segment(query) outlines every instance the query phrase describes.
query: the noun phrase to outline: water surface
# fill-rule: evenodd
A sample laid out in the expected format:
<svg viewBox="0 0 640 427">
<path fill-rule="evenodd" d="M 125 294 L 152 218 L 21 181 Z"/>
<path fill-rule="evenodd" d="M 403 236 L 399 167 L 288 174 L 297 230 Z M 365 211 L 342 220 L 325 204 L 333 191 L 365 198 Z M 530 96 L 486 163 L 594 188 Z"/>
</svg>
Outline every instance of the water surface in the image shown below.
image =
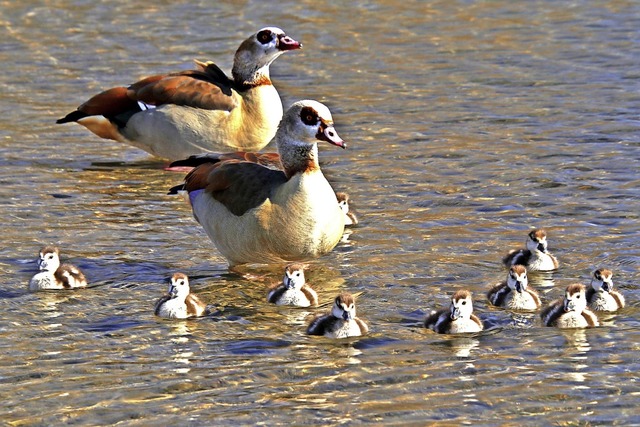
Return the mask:
<svg viewBox="0 0 640 427">
<path fill-rule="evenodd" d="M 297 425 L 380 424 L 422 425 L 432 423 L 491 425 L 640 424 L 637 413 L 640 334 L 638 213 L 640 209 L 638 114 L 640 86 L 640 7 L 634 2 L 425 2 L 419 1 L 279 2 L 278 7 L 260 2 L 108 2 L 28 1 L 0 3 L 2 30 L 0 92 L 0 174 L 3 226 L 0 338 L 0 415 L 9 425 L 169 425 L 293 424 Z M 271 69 L 285 106 L 301 98 L 316 98 L 331 107 L 339 134 L 349 143 L 349 150 L 320 146 L 323 169 L 336 188 L 350 193 L 362 223 L 332 253 L 310 264 L 307 276 L 326 304 L 340 291 L 359 293 L 358 312 L 373 328 L 369 336 L 336 342 L 303 334 L 310 316 L 328 309 L 286 309 L 266 305 L 266 287 L 280 279 L 282 266 L 248 269 L 245 276 L 231 273 L 181 199 L 164 195 L 184 175 L 163 171 L 163 163 L 134 148 L 99 139 L 79 126 L 54 124 L 94 93 L 147 75 L 190 68 L 192 59 L 214 60 L 227 71 L 239 42 L 265 25 L 279 25 L 305 46 L 280 58 Z M 554 275 L 530 277 L 547 302 L 561 296 L 568 283 L 587 282 L 593 269 L 606 265 L 630 304 L 625 310 L 602 318 L 604 326 L 580 332 L 542 328 L 535 313 L 516 315 L 487 306 L 485 291 L 506 276 L 499 259 L 510 249 L 520 247 L 530 227 L 546 227 L 551 248 L 563 265 Z M 28 293 L 26 289 L 41 244 L 60 244 L 64 259 L 84 268 L 92 289 L 63 293 Z M 448 303 L 448 296 L 461 287 L 474 291 L 476 310 L 490 328 L 477 336 L 439 336 L 419 327 L 425 314 Z M 152 308 L 174 270 L 189 274 L 193 288 L 215 309 L 211 317 L 179 323 L 156 319 Z"/>
</svg>

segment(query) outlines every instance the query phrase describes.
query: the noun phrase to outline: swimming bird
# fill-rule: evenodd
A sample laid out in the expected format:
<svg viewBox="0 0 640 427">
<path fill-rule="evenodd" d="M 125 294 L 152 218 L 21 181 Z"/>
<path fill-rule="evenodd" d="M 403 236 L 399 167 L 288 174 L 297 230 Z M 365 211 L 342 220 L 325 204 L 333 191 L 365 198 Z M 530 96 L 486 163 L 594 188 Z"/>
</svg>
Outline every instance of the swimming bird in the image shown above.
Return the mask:
<svg viewBox="0 0 640 427">
<path fill-rule="evenodd" d="M 368 332 L 368 328 L 367 324 L 356 316 L 355 298 L 351 294 L 345 293 L 336 297 L 331 312 L 327 314 L 319 316 L 312 320 L 307 329 L 307 334 L 312 335 L 320 335 L 331 338 L 341 338 L 361 336 Z"/>
<path fill-rule="evenodd" d="M 198 296 L 190 292 L 190 288 L 188 276 L 182 273 L 174 273 L 171 278 L 171 282 L 168 293 L 159 299 L 155 305 L 155 315 L 166 318 L 179 319 L 184 319 L 192 317 L 199 317 L 205 315 L 207 312 L 206 304 L 200 300 Z"/>
<path fill-rule="evenodd" d="M 40 271 L 31 278 L 28 288 L 32 291 L 43 290 L 53 290 L 68 289 L 86 287 L 87 283 L 85 276 L 78 267 L 70 264 L 61 264 L 59 256 L 59 248 L 52 246 L 45 246 L 39 251 L 38 266 Z"/>
<path fill-rule="evenodd" d="M 345 216 L 345 226 L 357 225 L 358 221 L 357 217 L 354 212 L 350 209 L 349 202 L 350 197 L 347 193 L 343 192 L 336 192 L 336 196 L 338 200 L 339 205 L 343 212 Z"/>
<path fill-rule="evenodd" d="M 612 278 L 613 274 L 611 270 L 601 268 L 594 271 L 590 285 L 587 290 L 586 295 L 589 308 L 594 311 L 600 311 L 615 312 L 625 306 L 625 298 L 620 292 L 614 289 Z"/>
<path fill-rule="evenodd" d="M 452 297 L 450 307 L 434 312 L 425 319 L 425 327 L 431 329 L 435 332 L 445 334 L 468 333 L 479 332 L 484 329 L 483 323 L 473 312 L 472 294 L 467 290 L 457 290 Z"/>
<path fill-rule="evenodd" d="M 347 146 L 334 129 L 332 117 L 327 107 L 316 101 L 306 100 L 294 103 L 286 112 L 275 138 L 283 171 L 277 170 L 252 161 L 233 159 L 207 162 L 201 157 L 195 159 L 200 163 L 185 177 L 185 183 L 172 188 L 170 194 L 186 191 L 196 220 L 200 223 L 221 254 L 227 259 L 230 267 L 241 264 L 303 261 L 321 256 L 332 250 L 341 239 L 344 229 L 344 215 L 338 204 L 334 191 L 319 167 L 317 142 L 322 140 L 343 148 Z"/>
<path fill-rule="evenodd" d="M 493 305 L 506 308 L 513 310 L 537 310 L 541 305 L 540 299 L 537 292 L 528 286 L 527 269 L 521 265 L 515 265 L 510 268 L 506 281 L 492 287 L 487 294 L 488 299 Z"/>
<path fill-rule="evenodd" d="M 304 273 L 305 265 L 298 263 L 294 263 L 286 266 L 283 282 L 271 288 L 267 296 L 268 302 L 278 305 L 291 305 L 301 307 L 317 306 L 318 302 L 318 298 L 316 293 L 306 281 Z"/>
<path fill-rule="evenodd" d="M 547 235 L 544 229 L 534 229 L 528 234 L 526 242 L 526 249 L 513 250 L 503 259 L 503 263 L 509 267 L 515 265 L 522 265 L 526 267 L 528 271 L 548 271 L 557 269 L 559 264 L 555 256 L 548 252 L 547 245 Z"/>
<path fill-rule="evenodd" d="M 599 326 L 598 318 L 592 311 L 587 308 L 586 287 L 581 284 L 571 284 L 566 289 L 564 299 L 559 299 L 545 307 L 541 314 L 542 321 L 545 326 L 564 328 L 581 328 Z"/>
<path fill-rule="evenodd" d="M 196 62 L 198 69 L 147 77 L 127 87 L 114 87 L 93 97 L 56 123 L 77 122 L 101 138 L 110 139 L 135 146 L 161 158 L 177 159 L 208 151 L 259 150 L 268 144 L 275 134 L 283 113 L 282 101 L 270 78 L 269 67 L 273 61 L 285 52 L 301 48 L 301 44 L 285 34 L 281 28 L 266 26 L 241 43 L 235 54 L 231 79 L 212 62 Z"/>
</svg>

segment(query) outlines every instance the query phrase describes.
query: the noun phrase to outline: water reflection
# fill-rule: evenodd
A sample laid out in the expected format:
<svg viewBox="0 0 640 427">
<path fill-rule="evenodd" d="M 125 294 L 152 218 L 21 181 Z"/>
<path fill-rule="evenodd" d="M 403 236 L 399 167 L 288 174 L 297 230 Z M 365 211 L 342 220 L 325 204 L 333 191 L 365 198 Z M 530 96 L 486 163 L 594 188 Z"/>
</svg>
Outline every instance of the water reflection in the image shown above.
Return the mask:
<svg viewBox="0 0 640 427">
<path fill-rule="evenodd" d="M 347 247 L 353 245 L 353 241 L 350 241 L 350 236 L 353 234 L 354 230 L 350 228 L 345 228 L 345 229 L 340 241 L 343 245 L 342 244 L 341 248 Z"/>
<path fill-rule="evenodd" d="M 434 339 L 442 338 L 442 340 L 433 342 L 438 348 L 445 349 L 447 353 L 460 358 L 467 358 L 471 357 L 472 352 L 478 348 L 480 343 L 479 339 L 472 336 L 466 336 L 443 335 L 432 333 L 428 330 L 426 334 Z"/>
<path fill-rule="evenodd" d="M 339 358 L 344 364 L 349 365 L 357 365 L 362 363 L 360 357 L 364 354 L 360 349 L 354 347 L 352 343 L 339 345 L 330 352 L 331 357 Z"/>
<path fill-rule="evenodd" d="M 472 350 L 477 349 L 480 343 L 480 340 L 470 337 L 460 337 L 449 340 L 447 343 L 454 353 L 456 357 L 464 358 L 468 358 L 471 356 Z M 474 367 L 473 363 L 469 363 L 469 367 Z"/>
<path fill-rule="evenodd" d="M 565 346 L 566 354 L 570 355 L 570 357 L 576 360 L 586 360 L 587 356 L 586 355 L 591 349 L 588 339 L 588 329 L 576 328 L 578 329 L 563 329 L 562 334 L 565 339 Z"/>
<path fill-rule="evenodd" d="M 529 272 L 528 274 L 529 284 L 536 289 L 546 292 L 554 287 L 555 287 L 554 274 L 558 274 L 550 271 L 536 271 L 534 272 Z"/>
<path fill-rule="evenodd" d="M 576 329 L 574 330 L 563 330 L 562 333 L 565 339 L 564 353 L 572 363 L 568 365 L 564 375 L 566 379 L 576 383 L 587 383 L 589 378 L 590 363 L 588 361 L 588 354 L 591 349 L 588 339 L 587 329 Z M 587 384 L 584 388 L 588 388 Z"/>
<path fill-rule="evenodd" d="M 8 48 L 0 50 L 4 69 L 0 105 L 4 120 L 0 135 L 3 235 L 0 264 L 6 280 L 0 292 L 0 346 L 4 362 L 0 370 L 6 397 L 0 406 L 6 422 L 25 425 L 96 424 L 166 425 L 188 420 L 204 425 L 383 423 L 401 419 L 403 424 L 637 424 L 637 380 L 640 334 L 638 217 L 640 196 L 638 176 L 638 2 L 612 0 L 608 2 L 435 2 L 378 0 L 363 2 L 283 2 L 279 9 L 264 2 L 158 2 L 142 11 L 132 2 L 37 2 L 28 0 L 0 3 Z M 337 189 L 349 191 L 365 221 L 332 252 L 309 266 L 308 278 L 324 304 L 341 291 L 367 291 L 358 304 L 376 331 L 371 338 L 343 342 L 305 337 L 305 317 L 328 310 L 284 311 L 266 304 L 267 286 L 282 279 L 282 268 L 249 270 L 264 279 L 227 273 L 226 264 L 193 220 L 189 207 L 163 193 L 183 179 L 136 149 L 92 138 L 79 130 L 54 126 L 55 118 L 82 102 L 82 96 L 118 84 L 133 76 L 191 67 L 192 58 L 231 58 L 238 43 L 259 24 L 277 23 L 305 42 L 305 49 L 273 66 L 273 77 L 285 105 L 311 96 L 328 103 L 351 146 L 340 154 L 320 147 L 324 170 Z M 507 242 L 519 242 L 532 224 L 552 228 L 554 249 L 563 266 L 552 274 L 530 274 L 531 285 L 546 295 L 545 302 L 560 296 L 572 272 L 591 270 L 595 259 L 626 276 L 629 306 L 615 315 L 602 317 L 604 328 L 568 332 L 539 327 L 539 317 L 489 309 L 482 297 L 497 275 L 504 279 L 500 258 Z M 494 323 L 500 332 L 473 337 L 444 337 L 389 320 L 416 309 L 463 285 L 477 296 L 479 313 Z M 42 242 L 69 242 L 78 258 L 96 260 L 89 272 L 99 286 L 79 293 L 27 294 L 26 284 L 31 274 L 19 260 L 31 260 Z M 152 315 L 153 301 L 165 290 L 155 287 L 178 263 L 207 283 L 199 291 L 224 312 L 197 322 L 157 322 Z M 461 405 L 467 392 L 486 405 Z"/>
</svg>

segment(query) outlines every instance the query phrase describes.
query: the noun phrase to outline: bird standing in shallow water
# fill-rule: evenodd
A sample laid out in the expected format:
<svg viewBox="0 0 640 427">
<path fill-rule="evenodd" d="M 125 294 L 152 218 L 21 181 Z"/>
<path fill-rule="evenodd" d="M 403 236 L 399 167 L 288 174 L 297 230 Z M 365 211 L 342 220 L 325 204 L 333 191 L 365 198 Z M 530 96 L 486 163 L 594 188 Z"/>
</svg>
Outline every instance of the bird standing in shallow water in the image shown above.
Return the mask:
<svg viewBox="0 0 640 427">
<path fill-rule="evenodd" d="M 607 269 L 602 268 L 594 271 L 591 282 L 586 294 L 588 305 L 590 309 L 596 311 L 615 312 L 625 306 L 625 297 L 613 287 L 612 275 L 612 271 Z"/>
<path fill-rule="evenodd" d="M 555 256 L 548 252 L 547 245 L 547 235 L 544 229 L 535 229 L 528 234 L 526 244 L 526 249 L 513 250 L 503 259 L 503 263 L 508 267 L 515 265 L 522 265 L 526 267 L 528 271 L 547 271 L 556 270 L 559 264 Z"/>
<path fill-rule="evenodd" d="M 367 324 L 356 316 L 355 300 L 351 294 L 345 293 L 335 298 L 331 313 L 317 317 L 310 323 L 307 329 L 307 334 L 312 335 L 320 335 L 331 338 L 343 338 L 360 336 L 365 334 L 369 331 Z"/>
<path fill-rule="evenodd" d="M 79 268 L 70 264 L 60 264 L 59 249 L 54 246 L 45 246 L 39 251 L 38 266 L 40 272 L 34 275 L 30 281 L 29 288 L 31 291 L 44 290 L 57 290 L 87 287 L 87 283 L 86 278 Z"/>
<path fill-rule="evenodd" d="M 252 161 L 233 158 L 221 160 L 216 156 L 207 161 L 207 157 L 200 156 L 193 159 L 197 165 L 185 178 L 185 183 L 170 189 L 170 195 L 186 190 L 196 220 L 200 223 L 221 254 L 226 258 L 230 266 L 251 263 L 295 262 L 316 258 L 332 250 L 341 239 L 344 229 L 344 215 L 338 204 L 334 191 L 319 167 L 317 141 L 324 141 L 343 148 L 347 146 L 334 129 L 331 115 L 327 107 L 316 101 L 306 100 L 294 103 L 286 112 L 275 138 L 282 170 L 277 170 Z"/>
<path fill-rule="evenodd" d="M 57 123 L 77 122 L 98 136 L 133 145 L 161 158 L 178 159 L 207 151 L 259 150 L 268 144 L 275 134 L 283 112 L 280 96 L 272 84 L 269 72 L 270 64 L 284 52 L 301 48 L 301 44 L 285 34 L 279 27 L 265 27 L 241 43 L 235 54 L 231 79 L 212 62 L 197 62 L 199 69 L 147 77 L 127 87 L 115 87 L 94 96 L 64 118 L 59 119 Z"/>
<path fill-rule="evenodd" d="M 304 272 L 305 266 L 298 263 L 286 265 L 283 282 L 271 288 L 267 297 L 268 301 L 277 305 L 290 305 L 300 307 L 318 306 L 318 298 L 316 292 L 306 282 Z"/>
<path fill-rule="evenodd" d="M 541 316 L 543 324 L 547 326 L 562 328 L 581 328 L 599 326 L 599 322 L 597 316 L 587 308 L 586 290 L 584 285 L 580 284 L 571 284 L 566 289 L 564 299 L 560 299 L 550 304 L 542 311 Z"/>
<path fill-rule="evenodd" d="M 472 294 L 466 290 L 458 290 L 452 295 L 451 304 L 448 309 L 442 309 L 429 315 L 425 320 L 425 327 L 442 334 L 470 333 L 483 331 L 484 327 L 482 322 L 473 312 Z"/>
<path fill-rule="evenodd" d="M 190 292 L 190 287 L 188 277 L 182 273 L 174 273 L 171 278 L 171 282 L 168 293 L 157 301 L 155 305 L 155 314 L 160 317 L 176 319 L 184 319 L 192 317 L 199 317 L 205 315 L 207 312 L 206 304 L 200 300 L 198 296 Z"/>
</svg>

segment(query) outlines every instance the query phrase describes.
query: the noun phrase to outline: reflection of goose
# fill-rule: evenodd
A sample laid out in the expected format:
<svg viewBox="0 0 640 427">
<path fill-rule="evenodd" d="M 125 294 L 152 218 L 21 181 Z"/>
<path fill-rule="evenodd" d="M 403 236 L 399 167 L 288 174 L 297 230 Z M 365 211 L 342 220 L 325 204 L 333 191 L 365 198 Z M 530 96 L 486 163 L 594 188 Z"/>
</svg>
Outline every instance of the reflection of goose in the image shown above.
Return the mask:
<svg viewBox="0 0 640 427">
<path fill-rule="evenodd" d="M 356 314 L 355 300 L 351 294 L 346 293 L 336 297 L 334 304 L 330 313 L 316 318 L 310 323 L 307 330 L 307 334 L 312 335 L 321 335 L 332 338 L 342 338 L 360 336 L 368 333 L 368 327 L 365 322 L 358 318 Z"/>
<path fill-rule="evenodd" d="M 472 350 L 476 349 L 479 345 L 479 340 L 468 336 L 459 336 L 447 340 L 446 345 L 452 349 L 456 357 L 460 357 L 465 358 L 470 356 Z"/>
<path fill-rule="evenodd" d="M 286 113 L 275 137 L 283 170 L 275 170 L 258 163 L 233 159 L 221 161 L 202 162 L 202 157 L 197 158 L 199 165 L 186 176 L 184 184 L 173 188 L 170 193 L 187 192 L 196 219 L 203 227 L 220 252 L 228 261 L 230 266 L 251 263 L 269 263 L 287 261 L 301 261 L 321 256 L 334 248 L 342 236 L 344 228 L 344 217 L 332 188 L 319 167 L 317 141 L 323 141 L 344 148 L 345 144 L 335 131 L 330 111 L 320 102 L 307 100 L 294 103 Z"/>
<path fill-rule="evenodd" d="M 272 287 L 267 296 L 268 301 L 277 305 L 291 305 L 301 307 L 317 306 L 318 302 L 317 294 L 306 282 L 304 272 L 305 264 L 290 264 L 285 267 L 285 272 L 282 283 Z"/>
<path fill-rule="evenodd" d="M 526 242 L 526 249 L 514 250 L 510 252 L 502 261 L 506 266 L 523 265 L 530 271 L 548 271 L 557 269 L 559 264 L 555 256 L 548 252 L 546 239 L 547 235 L 545 231 L 541 229 L 535 229 L 528 234 Z"/>
<path fill-rule="evenodd" d="M 242 43 L 235 54 L 231 79 L 212 62 L 203 63 L 197 62 L 200 69 L 148 77 L 127 87 L 112 88 L 93 97 L 56 123 L 78 122 L 100 137 L 131 144 L 159 157 L 177 159 L 208 151 L 259 150 L 268 144 L 275 134 L 282 115 L 282 104 L 278 93 L 271 83 L 269 72 L 270 64 L 284 52 L 301 48 L 301 44 L 289 37 L 280 28 L 268 27 L 260 30 Z"/>
<path fill-rule="evenodd" d="M 564 349 L 564 355 L 576 362 L 573 366 L 576 370 L 584 371 L 588 375 L 592 366 L 592 365 L 587 362 L 586 355 L 591 349 L 586 332 L 585 328 L 580 328 L 578 329 L 563 329 L 562 334 L 566 341 L 563 347 Z M 581 372 L 578 373 L 576 378 L 579 379 L 585 375 Z"/>
<path fill-rule="evenodd" d="M 586 294 L 589 308 L 595 311 L 603 311 L 614 312 L 625 306 L 625 301 L 624 297 L 621 293 L 614 289 L 612 278 L 613 272 L 607 269 L 602 268 L 594 271 L 591 282 Z"/>
<path fill-rule="evenodd" d="M 182 273 L 176 273 L 172 276 L 168 294 L 159 299 L 156 303 L 155 308 L 155 314 L 158 316 L 168 318 L 183 319 L 202 316 L 207 313 L 206 304 L 199 299 L 198 296 L 190 292 L 190 289 L 188 277 Z"/>
<path fill-rule="evenodd" d="M 458 290 L 452 297 L 449 309 L 443 309 L 433 313 L 425 319 L 425 327 L 433 330 L 438 333 L 450 334 L 461 333 L 469 333 L 483 331 L 483 326 L 482 322 L 473 312 L 473 306 L 471 293 L 466 290 Z"/>
<path fill-rule="evenodd" d="M 540 292 L 545 292 L 555 289 L 554 271 L 542 271 L 532 272 L 528 271 L 528 285 L 536 289 Z"/>
<path fill-rule="evenodd" d="M 506 281 L 491 288 L 487 295 L 488 299 L 493 305 L 506 308 L 513 310 L 537 310 L 541 304 L 540 299 L 536 291 L 528 287 L 527 269 L 521 265 L 515 265 L 510 268 Z"/>
<path fill-rule="evenodd" d="M 566 288 L 564 299 L 560 299 L 552 303 L 543 310 L 541 314 L 542 321 L 545 326 L 550 326 L 562 328 L 581 328 L 599 326 L 598 317 L 587 308 L 586 292 L 584 284 L 572 284 Z"/>
<path fill-rule="evenodd" d="M 59 257 L 59 249 L 54 246 L 44 246 L 39 253 L 38 264 L 40 272 L 33 276 L 29 284 L 30 291 L 45 290 L 55 290 L 76 288 L 88 286 L 85 276 L 77 267 L 70 264 L 61 264 Z"/>
</svg>

